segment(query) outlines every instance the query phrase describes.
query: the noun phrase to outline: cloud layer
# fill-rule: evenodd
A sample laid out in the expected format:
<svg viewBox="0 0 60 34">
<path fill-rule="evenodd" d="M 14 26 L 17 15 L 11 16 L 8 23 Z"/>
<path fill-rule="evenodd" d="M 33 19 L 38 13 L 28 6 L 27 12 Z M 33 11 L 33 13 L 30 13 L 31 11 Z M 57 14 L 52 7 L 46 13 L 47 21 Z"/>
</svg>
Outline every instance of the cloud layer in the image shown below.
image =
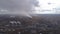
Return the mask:
<svg viewBox="0 0 60 34">
<path fill-rule="evenodd" d="M 32 6 L 37 6 L 37 4 L 36 0 L 0 0 L 0 9 L 5 9 L 11 11 L 29 11 L 34 7 Z"/>
</svg>

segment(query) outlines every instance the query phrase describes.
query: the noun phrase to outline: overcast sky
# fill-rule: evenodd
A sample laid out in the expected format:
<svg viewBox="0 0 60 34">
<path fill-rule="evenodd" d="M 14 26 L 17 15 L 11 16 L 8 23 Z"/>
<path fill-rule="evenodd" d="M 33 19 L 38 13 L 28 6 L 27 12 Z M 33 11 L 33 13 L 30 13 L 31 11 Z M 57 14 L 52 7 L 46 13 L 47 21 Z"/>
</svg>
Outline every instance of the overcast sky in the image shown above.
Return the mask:
<svg viewBox="0 0 60 34">
<path fill-rule="evenodd" d="M 35 0 L 0 0 L 0 9 L 1 13 L 2 13 L 6 12 L 4 13 L 9 12 L 26 12 L 24 11 L 28 12 L 32 10 L 34 6 L 37 6 L 38 2 Z"/>
<path fill-rule="evenodd" d="M 31 10 L 37 10 L 32 12 L 34 12 L 38 14 L 44 13 L 48 13 L 46 14 L 51 13 L 55 13 L 56 14 L 57 13 L 60 14 L 60 0 L 0 0 L 0 13 L 15 13 L 13 12 L 18 13 L 25 13 L 26 15 L 27 12 L 31 12 Z M 40 11 L 39 12 L 39 10 L 40 10 Z M 57 11 L 58 12 L 56 12 L 56 11 Z"/>
<path fill-rule="evenodd" d="M 60 14 L 60 0 L 38 0 L 39 4 L 40 7 L 36 7 L 38 8 L 35 10 L 39 10 L 41 11 L 36 11 L 37 14 Z"/>
</svg>

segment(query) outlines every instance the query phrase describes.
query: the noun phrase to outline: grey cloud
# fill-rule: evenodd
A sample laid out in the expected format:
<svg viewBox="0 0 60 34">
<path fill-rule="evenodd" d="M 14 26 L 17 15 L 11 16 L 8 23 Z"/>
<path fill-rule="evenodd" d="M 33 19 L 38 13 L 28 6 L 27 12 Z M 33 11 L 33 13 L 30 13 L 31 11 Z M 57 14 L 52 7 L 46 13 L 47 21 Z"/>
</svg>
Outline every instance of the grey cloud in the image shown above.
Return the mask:
<svg viewBox="0 0 60 34">
<path fill-rule="evenodd" d="M 32 18 L 29 14 L 28 12 L 29 12 L 33 9 L 35 9 L 33 7 L 38 5 L 38 2 L 35 0 L 0 0 L 0 14 L 16 14 L 29 17 Z M 4 11 L 4 10 L 8 10 L 9 11 Z M 1 10 L 2 8 L 2 12 Z"/>
<path fill-rule="evenodd" d="M 16 10 L 21 11 L 30 11 L 32 9 L 33 5 L 36 6 L 37 6 L 38 2 L 35 0 L 0 0 L 0 8 L 5 9 L 12 11 L 18 11 Z"/>
</svg>

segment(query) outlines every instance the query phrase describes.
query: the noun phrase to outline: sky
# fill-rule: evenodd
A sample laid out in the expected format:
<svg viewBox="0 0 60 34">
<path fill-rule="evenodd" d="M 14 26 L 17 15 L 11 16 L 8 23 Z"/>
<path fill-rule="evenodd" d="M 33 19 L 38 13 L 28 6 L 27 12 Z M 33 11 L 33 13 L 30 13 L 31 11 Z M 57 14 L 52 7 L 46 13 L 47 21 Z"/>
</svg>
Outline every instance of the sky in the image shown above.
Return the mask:
<svg viewBox="0 0 60 34">
<path fill-rule="evenodd" d="M 0 0 L 0 14 L 8 14 L 6 13 L 11 14 L 26 14 L 31 13 L 34 14 L 32 13 L 37 14 L 60 14 L 60 1 L 59 3 L 60 0 Z"/>
<path fill-rule="evenodd" d="M 34 10 L 38 10 L 34 13 L 41 14 L 60 14 L 60 0 L 36 0 L 39 2 L 39 6 L 41 7 L 38 7 Z M 39 10 L 41 11 L 38 11 Z"/>
<path fill-rule="evenodd" d="M 38 2 L 35 0 L 0 0 L 0 13 L 22 13 L 31 11 L 33 8 L 33 6 L 37 6 Z"/>
</svg>

